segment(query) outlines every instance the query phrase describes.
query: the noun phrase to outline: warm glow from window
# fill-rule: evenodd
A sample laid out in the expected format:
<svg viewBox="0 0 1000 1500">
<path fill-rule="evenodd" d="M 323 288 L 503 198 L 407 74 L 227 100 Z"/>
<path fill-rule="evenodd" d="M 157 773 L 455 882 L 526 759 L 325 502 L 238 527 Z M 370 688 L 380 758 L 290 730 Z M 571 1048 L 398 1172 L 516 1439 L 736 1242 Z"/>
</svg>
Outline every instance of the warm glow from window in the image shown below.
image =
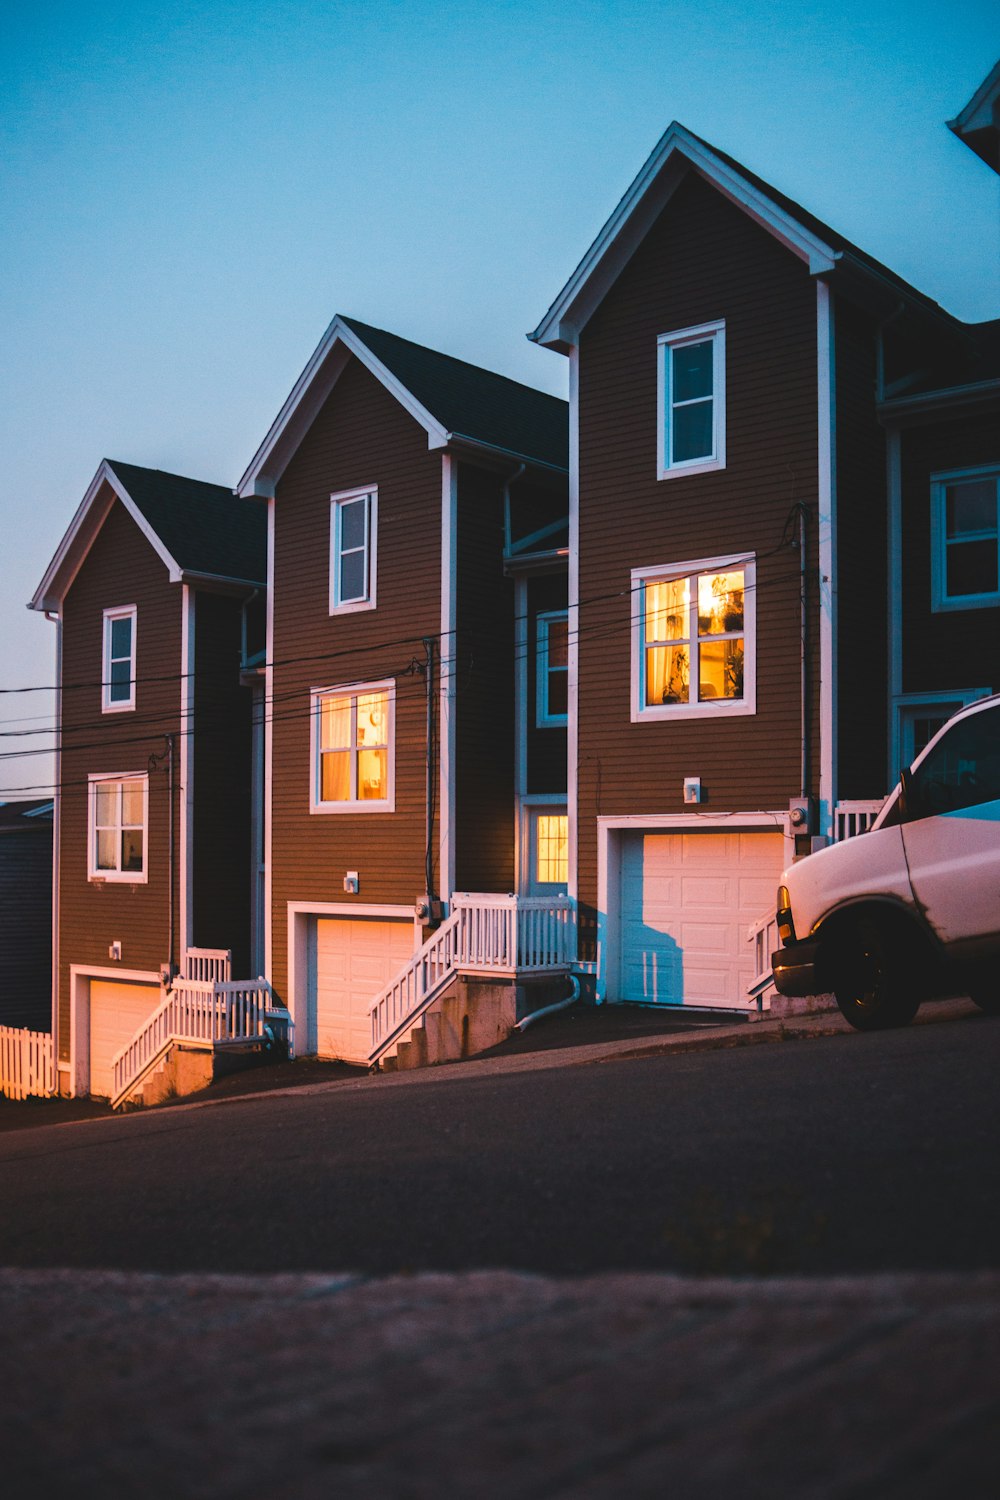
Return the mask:
<svg viewBox="0 0 1000 1500">
<path fill-rule="evenodd" d="M 536 817 L 536 877 L 539 884 L 567 885 L 568 880 L 568 819 L 566 815 L 545 815 Z"/>
</svg>

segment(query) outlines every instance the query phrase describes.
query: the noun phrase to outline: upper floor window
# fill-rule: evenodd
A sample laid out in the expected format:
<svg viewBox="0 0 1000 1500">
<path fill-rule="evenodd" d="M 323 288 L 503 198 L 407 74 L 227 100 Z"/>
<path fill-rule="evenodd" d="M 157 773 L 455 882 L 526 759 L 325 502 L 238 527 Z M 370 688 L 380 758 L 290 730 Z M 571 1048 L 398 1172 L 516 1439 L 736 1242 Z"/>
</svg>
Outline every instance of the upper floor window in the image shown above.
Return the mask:
<svg viewBox="0 0 1000 1500">
<path fill-rule="evenodd" d="M 343 612 L 374 608 L 376 587 L 377 490 L 373 488 L 338 493 L 331 497 L 330 613 Z"/>
<path fill-rule="evenodd" d="M 107 712 L 129 710 L 135 708 L 136 621 L 137 609 L 133 606 L 105 610 L 103 616 L 102 711 Z"/>
<path fill-rule="evenodd" d="M 755 713 L 755 566 L 753 557 L 744 555 L 633 571 L 632 578 L 633 644 L 632 659 L 632 719 L 638 720 Z"/>
<path fill-rule="evenodd" d="M 314 690 L 312 697 L 312 810 L 322 812 L 364 811 L 392 811 L 394 806 L 394 683 L 390 680 L 364 686 Z"/>
<path fill-rule="evenodd" d="M 725 325 L 723 320 L 661 335 L 658 340 L 658 476 L 662 478 L 710 471 L 725 468 Z"/>
<path fill-rule="evenodd" d="M 934 476 L 932 482 L 932 604 L 936 611 L 1000 605 L 1000 470 L 968 470 Z"/>
<path fill-rule="evenodd" d="M 556 611 L 540 614 L 537 618 L 536 695 L 536 723 L 538 727 L 554 727 L 567 724 L 568 715 L 568 611 Z"/>
<path fill-rule="evenodd" d="M 89 783 L 90 808 L 88 873 L 91 880 L 144 882 L 147 878 L 146 859 L 146 838 L 148 807 L 148 777 L 145 773 L 126 776 L 91 776 Z"/>
</svg>

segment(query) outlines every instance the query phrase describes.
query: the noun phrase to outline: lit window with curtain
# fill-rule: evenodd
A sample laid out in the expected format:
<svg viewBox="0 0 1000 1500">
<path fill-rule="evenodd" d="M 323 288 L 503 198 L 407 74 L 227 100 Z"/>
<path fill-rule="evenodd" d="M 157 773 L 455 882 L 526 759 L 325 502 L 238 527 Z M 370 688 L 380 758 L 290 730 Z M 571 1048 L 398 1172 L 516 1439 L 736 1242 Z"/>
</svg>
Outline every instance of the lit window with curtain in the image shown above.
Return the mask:
<svg viewBox="0 0 1000 1500">
<path fill-rule="evenodd" d="M 755 702 L 753 676 L 755 620 L 753 559 L 747 557 L 633 573 L 634 627 L 633 637 L 634 717 L 679 717 L 699 713 L 754 712 Z"/>
<path fill-rule="evenodd" d="M 359 689 L 316 690 L 313 694 L 313 811 L 392 811 L 394 684 L 386 682 Z"/>
</svg>

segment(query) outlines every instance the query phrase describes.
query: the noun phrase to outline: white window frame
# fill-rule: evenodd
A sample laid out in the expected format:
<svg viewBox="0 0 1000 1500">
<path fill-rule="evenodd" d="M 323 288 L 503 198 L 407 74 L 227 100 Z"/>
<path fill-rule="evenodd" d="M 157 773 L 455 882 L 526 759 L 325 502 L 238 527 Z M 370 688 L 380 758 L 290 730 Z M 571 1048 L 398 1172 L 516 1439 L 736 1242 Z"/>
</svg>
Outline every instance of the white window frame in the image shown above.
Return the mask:
<svg viewBox="0 0 1000 1500">
<path fill-rule="evenodd" d="M 133 605 L 104 609 L 103 614 L 102 655 L 102 713 L 114 713 L 134 710 L 136 705 L 136 651 L 137 629 L 137 606 Z M 125 700 L 115 701 L 111 700 L 111 662 L 112 625 L 114 621 L 130 619 L 129 697 Z M 125 658 L 114 658 L 121 661 Z"/>
<path fill-rule="evenodd" d="M 932 611 L 937 612 L 1000 607 L 1000 465 L 994 464 L 967 469 L 931 474 L 931 573 Z M 997 492 L 997 522 L 998 586 L 995 592 L 972 595 L 947 596 L 946 541 L 946 490 L 950 484 L 993 478 Z"/>
<path fill-rule="evenodd" d="M 536 728 L 565 727 L 568 722 L 568 713 L 551 712 L 549 705 L 549 680 L 548 645 L 550 624 L 554 621 L 566 621 L 568 630 L 568 608 L 539 613 L 536 618 Z M 566 667 L 554 669 L 565 673 L 568 687 L 568 658 Z"/>
<path fill-rule="evenodd" d="M 149 858 L 149 779 L 147 771 L 126 773 L 95 773 L 88 776 L 88 880 L 94 883 L 114 883 L 143 884 L 148 882 Z M 118 821 L 116 826 L 119 836 L 117 847 L 120 862 L 121 804 L 121 785 L 126 782 L 141 782 L 143 799 L 143 867 L 141 872 L 103 869 L 97 864 L 97 786 L 111 783 L 118 785 Z"/>
<path fill-rule="evenodd" d="M 631 681 L 631 722 L 671 721 L 688 718 L 710 718 L 753 715 L 756 711 L 756 571 L 754 552 L 681 562 L 632 570 L 630 595 L 632 622 Z M 737 568 L 744 572 L 744 613 L 743 618 L 744 666 L 743 698 L 739 699 L 715 699 L 678 704 L 645 704 L 646 668 L 645 651 L 645 584 L 693 577 L 700 574 L 730 571 Z M 697 597 L 693 590 L 691 607 L 695 630 L 691 638 L 697 640 Z M 689 664 L 689 683 L 695 683 L 693 664 Z"/>
<path fill-rule="evenodd" d="M 330 549 L 329 614 L 334 615 L 375 609 L 376 605 L 378 491 L 376 486 L 365 486 L 332 494 L 330 498 Z M 364 596 L 345 600 L 341 596 L 341 518 L 345 505 L 359 501 L 367 501 L 365 513 L 366 529 L 364 550 L 366 562 L 366 583 Z"/>
<path fill-rule="evenodd" d="M 657 475 L 660 480 L 721 470 L 726 467 L 726 403 L 725 320 L 719 320 L 659 335 L 657 342 Z M 675 348 L 709 341 L 713 347 L 713 437 L 712 452 L 708 455 L 685 461 L 674 461 L 672 454 L 673 438 L 671 388 L 671 356 Z"/>
<path fill-rule="evenodd" d="M 311 744 L 310 759 L 310 811 L 318 814 L 381 813 L 394 811 L 395 708 L 396 683 L 392 678 L 370 683 L 356 683 L 313 689 L 310 695 Z M 356 793 L 358 747 L 356 743 L 357 700 L 364 695 L 384 691 L 387 695 L 387 747 L 386 764 L 387 796 L 383 799 L 358 799 L 330 802 L 321 799 L 322 769 L 320 745 L 321 703 L 327 698 L 347 698 L 351 700 L 352 745 L 347 747 L 351 754 L 351 781 Z"/>
</svg>

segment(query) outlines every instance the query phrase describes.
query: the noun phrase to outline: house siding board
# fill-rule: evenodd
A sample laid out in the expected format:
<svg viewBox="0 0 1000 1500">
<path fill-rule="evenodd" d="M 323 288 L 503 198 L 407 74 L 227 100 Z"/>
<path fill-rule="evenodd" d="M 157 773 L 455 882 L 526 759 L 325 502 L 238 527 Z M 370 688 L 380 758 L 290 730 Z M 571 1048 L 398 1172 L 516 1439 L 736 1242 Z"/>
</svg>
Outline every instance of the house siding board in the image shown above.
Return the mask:
<svg viewBox="0 0 1000 1500">
<path fill-rule="evenodd" d="M 537 727 L 537 622 L 539 614 L 566 609 L 568 596 L 567 580 L 565 572 L 528 579 L 528 607 L 527 768 L 527 792 L 531 795 L 565 796 L 567 788 L 567 733 L 564 727 Z"/>
<path fill-rule="evenodd" d="M 411 661 L 423 661 L 422 638 L 440 635 L 442 456 L 428 450 L 426 434 L 357 360 L 351 358 L 282 477 L 275 500 L 273 680 L 272 877 L 272 983 L 283 997 L 287 987 L 287 903 L 347 901 L 342 882 L 347 869 L 360 871 L 358 903 L 411 903 L 424 886 L 425 830 L 425 697 L 423 676 L 408 670 Z M 395 749 L 395 813 L 310 814 L 310 688 L 387 679 L 396 680 Z M 333 617 L 329 614 L 329 500 L 332 493 L 362 485 L 378 485 L 377 608 Z M 436 871 L 437 830 L 433 834 Z"/>
<path fill-rule="evenodd" d="M 9 828 L 0 833 L 0 909 L 3 925 L 0 935 L 0 1025 L 47 1031 L 51 1029 L 52 857 L 53 830 L 51 820 L 26 820 L 23 828 Z"/>
<path fill-rule="evenodd" d="M 947 688 L 1000 688 L 1000 611 L 994 608 L 931 612 L 931 475 L 951 470 L 1000 465 L 1000 410 L 987 413 L 934 421 L 902 431 L 902 512 L 905 541 L 903 556 L 902 684 L 904 693 L 936 692 Z"/>
<path fill-rule="evenodd" d="M 886 449 L 884 432 L 876 419 L 876 327 L 871 319 L 841 299 L 835 305 L 837 521 L 838 691 L 840 704 L 837 789 L 839 798 L 877 798 L 885 794 L 888 675 L 885 588 L 887 565 Z"/>
<path fill-rule="evenodd" d="M 193 945 L 232 950 L 234 975 L 249 975 L 251 692 L 239 683 L 241 652 L 241 601 L 228 596 L 198 593 L 195 603 L 195 660 L 193 874 Z"/>
<path fill-rule="evenodd" d="M 459 466 L 457 646 L 454 665 L 456 701 L 456 887 L 460 890 L 513 890 L 514 825 L 513 820 L 514 765 L 513 582 L 503 576 L 503 476 L 463 464 Z"/>
<path fill-rule="evenodd" d="M 181 588 L 169 582 L 164 565 L 123 507 L 115 501 L 64 601 L 59 905 L 60 921 L 60 1048 L 62 1059 L 69 1056 L 69 965 L 109 966 L 108 946 L 116 939 L 123 943 L 122 963 L 128 969 L 156 971 L 168 958 L 168 787 L 164 761 L 150 774 L 146 855 L 148 876 L 146 883 L 95 883 L 88 880 L 88 775 L 101 773 L 146 772 L 151 755 L 162 755 L 167 734 L 179 731 L 181 615 Z M 137 604 L 136 711 L 102 715 L 101 690 L 104 608 Z M 178 955 L 179 863 L 175 863 L 175 959 Z M 174 850 L 179 849 L 180 797 L 175 798 Z M 179 744 L 175 753 L 175 776 L 179 784 Z"/>
<path fill-rule="evenodd" d="M 597 814 L 681 813 L 683 776 L 701 776 L 708 812 L 782 807 L 799 789 L 800 745 L 798 549 L 778 549 L 792 502 L 817 503 L 816 293 L 805 266 L 694 174 L 685 179 L 583 332 L 580 360 L 580 533 L 579 842 L 580 896 L 584 909 L 596 899 Z M 754 716 L 657 724 L 630 722 L 631 568 L 744 551 L 757 552 L 757 710 Z M 659 482 L 656 478 L 656 344 L 658 334 L 721 318 L 727 321 L 727 469 Z M 818 767 L 818 624 L 814 605 L 812 617 L 811 765 Z M 809 567 L 818 566 L 814 526 Z"/>
</svg>

